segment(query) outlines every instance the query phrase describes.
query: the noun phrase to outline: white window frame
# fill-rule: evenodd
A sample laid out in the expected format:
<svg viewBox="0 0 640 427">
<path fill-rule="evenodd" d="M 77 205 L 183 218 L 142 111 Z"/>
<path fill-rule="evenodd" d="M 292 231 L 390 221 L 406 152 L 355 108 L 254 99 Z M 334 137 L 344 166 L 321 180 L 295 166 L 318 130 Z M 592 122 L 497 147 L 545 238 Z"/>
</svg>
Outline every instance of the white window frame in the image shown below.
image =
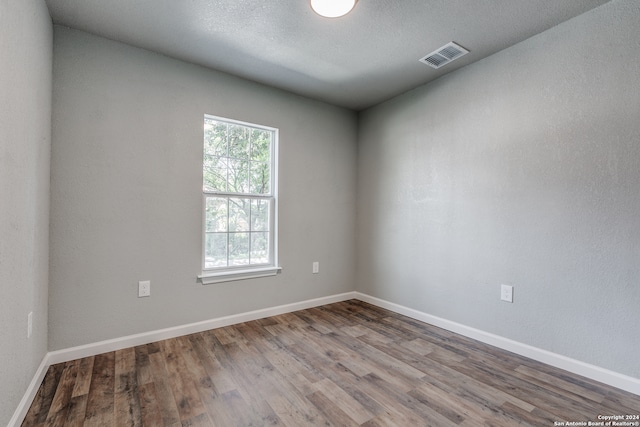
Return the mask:
<svg viewBox="0 0 640 427">
<path fill-rule="evenodd" d="M 257 194 L 245 193 L 215 192 L 202 190 L 202 234 L 201 262 L 202 274 L 197 277 L 204 284 L 208 284 L 277 275 L 281 270 L 278 264 L 278 162 L 279 132 L 277 128 L 206 114 L 203 119 L 203 141 L 204 139 L 204 123 L 207 119 L 273 132 L 273 139 L 271 149 L 271 169 L 270 173 L 271 183 L 271 193 L 267 196 Z M 206 224 L 206 201 L 208 196 L 212 196 L 266 199 L 271 199 L 270 224 L 270 262 L 266 264 L 221 267 L 211 268 L 205 268 Z M 203 163 L 204 161 L 204 146 L 203 148 Z M 204 171 L 203 176 L 202 183 L 204 179 Z"/>
</svg>

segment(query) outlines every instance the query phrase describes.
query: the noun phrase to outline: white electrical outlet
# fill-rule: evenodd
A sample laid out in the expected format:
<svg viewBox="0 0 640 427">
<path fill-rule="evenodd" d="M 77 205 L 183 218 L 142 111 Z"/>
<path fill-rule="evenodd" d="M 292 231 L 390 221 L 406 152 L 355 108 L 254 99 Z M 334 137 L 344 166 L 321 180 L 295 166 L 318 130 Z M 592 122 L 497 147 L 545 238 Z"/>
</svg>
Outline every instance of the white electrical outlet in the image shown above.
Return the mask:
<svg viewBox="0 0 640 427">
<path fill-rule="evenodd" d="M 28 337 L 29 339 L 32 335 L 33 327 L 33 312 L 29 312 L 28 317 Z"/>
<path fill-rule="evenodd" d="M 513 286 L 507 285 L 501 285 L 501 300 L 504 301 L 508 302 L 513 303 Z"/>
<path fill-rule="evenodd" d="M 315 261 L 317 262 L 313 262 L 312 267 L 312 273 L 314 274 L 318 274 L 319 272 L 319 262 Z"/>
<path fill-rule="evenodd" d="M 139 281 L 138 293 L 138 297 L 146 297 L 150 296 L 150 281 Z"/>
</svg>

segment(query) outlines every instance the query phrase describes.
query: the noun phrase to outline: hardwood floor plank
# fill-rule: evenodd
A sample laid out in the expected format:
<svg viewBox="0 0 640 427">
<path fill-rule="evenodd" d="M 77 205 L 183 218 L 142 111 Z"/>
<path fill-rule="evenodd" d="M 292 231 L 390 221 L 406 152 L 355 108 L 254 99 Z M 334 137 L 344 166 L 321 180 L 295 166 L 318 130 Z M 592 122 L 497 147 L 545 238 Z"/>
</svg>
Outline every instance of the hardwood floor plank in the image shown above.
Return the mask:
<svg viewBox="0 0 640 427">
<path fill-rule="evenodd" d="M 173 393 L 177 398 L 177 406 L 181 421 L 183 421 L 194 418 L 205 412 L 205 409 L 200 398 L 196 385 L 186 365 L 178 339 L 173 339 L 166 340 L 161 342 L 161 351 L 164 356 L 169 377 L 168 379 Z"/>
<path fill-rule="evenodd" d="M 316 308 L 311 308 L 304 312 L 310 315 L 305 319 L 310 326 L 321 334 L 339 333 L 342 325 L 347 323 L 336 316 L 333 316 L 326 311 Z"/>
<path fill-rule="evenodd" d="M 238 344 L 238 340 L 237 331 L 234 330 L 233 327 L 229 327 L 225 328 L 221 328 L 210 331 L 214 334 L 218 341 L 223 345 Z"/>
<path fill-rule="evenodd" d="M 270 325 L 265 327 L 266 332 L 267 331 L 274 337 L 275 341 L 274 345 L 280 348 L 285 348 L 296 344 L 296 335 L 291 333 L 292 329 L 291 325 Z"/>
<path fill-rule="evenodd" d="M 355 340 L 344 337 L 335 337 L 335 341 L 352 350 L 353 354 L 359 356 L 364 364 L 369 368 L 369 373 L 374 373 L 404 392 L 408 391 L 420 384 L 420 379 L 424 376 L 423 372 L 400 360 L 391 356 L 362 340 Z"/>
<path fill-rule="evenodd" d="M 141 404 L 139 400 L 139 396 L 136 367 L 136 356 L 134 347 L 115 351 L 115 386 L 114 411 L 116 425 L 124 427 L 137 427 L 141 426 L 142 419 L 141 414 Z"/>
<path fill-rule="evenodd" d="M 59 364 L 51 365 L 48 370 L 38 391 L 22 424 L 24 426 L 34 426 L 46 423 L 45 422 L 63 371 L 65 366 L 64 362 Z"/>
<path fill-rule="evenodd" d="M 199 387 L 203 387 L 207 389 L 212 389 L 213 385 L 210 377 L 200 360 L 189 336 L 183 336 L 174 339 L 176 346 L 176 351 L 178 351 L 182 359 L 181 369 L 185 369 L 190 373 L 189 378 L 191 380 Z"/>
<path fill-rule="evenodd" d="M 209 427 L 213 426 L 208 414 L 204 413 L 184 421 L 181 424 L 182 427 Z"/>
<path fill-rule="evenodd" d="M 240 426 L 252 426 L 273 425 L 279 421 L 276 414 L 268 407 L 264 401 L 256 399 L 251 399 L 248 401 L 236 390 L 222 394 L 222 402 L 225 408 L 225 411 L 229 413 L 230 417 L 233 421 L 233 425 Z M 252 405 L 248 402 L 254 402 L 258 404 Z"/>
<path fill-rule="evenodd" d="M 377 332 L 371 330 L 361 325 L 356 325 L 354 326 L 344 327 L 340 329 L 343 333 L 354 338 L 359 338 L 366 337 L 369 341 L 373 341 L 378 342 L 384 344 L 389 344 L 395 342 L 395 340 L 387 336 L 381 334 Z"/>
<path fill-rule="evenodd" d="M 138 401 L 140 405 L 140 414 L 141 424 L 144 426 L 159 426 L 163 425 L 163 417 L 161 409 L 159 406 L 159 400 L 156 394 L 155 383 L 150 382 L 138 386 Z"/>
<path fill-rule="evenodd" d="M 160 352 L 160 342 L 154 342 L 150 343 L 145 346 L 148 354 L 150 355 L 156 353 Z"/>
<path fill-rule="evenodd" d="M 289 427 L 310 426 L 322 425 L 327 426 L 334 425 L 320 413 L 311 403 L 307 404 L 305 403 L 301 405 L 280 394 L 275 394 L 267 397 L 267 402 L 284 425 Z"/>
<path fill-rule="evenodd" d="M 66 363 L 59 382 L 48 413 L 45 423 L 46 425 L 55 426 L 64 426 L 67 421 L 67 419 L 70 407 L 70 401 L 74 388 L 78 370 L 79 361 L 77 360 Z"/>
<path fill-rule="evenodd" d="M 288 403 L 287 407 L 299 414 L 304 414 L 305 417 L 312 418 L 316 416 L 314 408 L 305 401 L 304 396 L 297 391 L 271 364 L 263 355 L 257 352 L 251 354 L 233 350 L 229 352 L 234 359 L 235 373 L 242 394 L 248 396 L 252 402 L 267 402 L 269 406 L 278 417 L 282 419 L 282 414 L 275 408 L 282 409 L 281 403 L 278 399 L 276 407 L 271 404 L 273 396 L 282 396 Z M 290 417 L 288 411 L 285 416 Z"/>
<path fill-rule="evenodd" d="M 233 415 L 230 411 L 230 409 L 223 399 L 223 395 L 210 394 L 203 398 L 203 403 L 205 404 L 210 421 L 211 419 L 212 426 L 233 426 L 237 425 L 236 421 L 233 417 Z"/>
<path fill-rule="evenodd" d="M 155 396 L 157 400 L 162 420 L 164 426 L 175 425 L 180 424 L 180 415 L 177 406 L 176 398 L 173 393 L 169 380 L 169 374 L 166 367 L 165 357 L 162 351 L 149 352 L 149 358 L 154 380 L 153 383 L 155 387 Z"/>
<path fill-rule="evenodd" d="M 110 352 L 95 356 L 92 373 L 91 383 L 86 407 L 85 420 L 85 425 L 90 426 L 110 426 L 114 425 L 115 369 L 115 352 Z"/>
<path fill-rule="evenodd" d="M 526 411 L 532 411 L 536 407 L 524 399 L 521 399 L 503 391 L 495 389 L 482 382 L 467 376 L 447 367 L 443 367 L 443 370 L 434 373 L 428 377 L 425 377 L 425 383 L 435 386 L 440 389 L 459 399 L 462 406 L 469 409 L 473 412 L 480 414 L 483 419 L 488 419 L 494 414 L 501 414 L 504 403 L 508 402 Z M 417 388 L 423 391 L 426 384 Z"/>
<path fill-rule="evenodd" d="M 80 359 L 79 364 L 78 371 L 72 395 L 73 398 L 88 395 L 90 388 L 93 369 L 94 361 L 95 357 L 88 357 L 86 358 Z"/>
<path fill-rule="evenodd" d="M 454 333 L 438 327 L 424 323 L 402 316 L 396 316 L 387 314 L 386 316 L 381 316 L 380 323 L 387 325 L 395 329 L 405 331 L 407 333 L 411 333 L 414 338 L 419 338 L 428 337 L 442 343 L 450 342 L 452 338 L 457 337 Z M 411 338 L 407 338 L 409 341 Z"/>
<path fill-rule="evenodd" d="M 307 398 L 326 418 L 332 425 L 340 427 L 357 427 L 361 425 L 349 416 L 342 408 L 329 398 L 325 396 L 320 390 L 307 396 Z"/>
<path fill-rule="evenodd" d="M 526 411 L 519 407 L 508 402 L 502 405 L 502 409 L 512 418 L 514 424 L 520 419 L 530 425 L 543 426 L 553 426 L 555 421 L 559 421 L 557 417 L 537 408 L 530 412 Z"/>
<path fill-rule="evenodd" d="M 330 359 L 324 358 L 313 349 L 308 346 L 302 341 L 295 346 L 287 349 L 290 352 L 299 360 L 313 366 L 318 373 L 335 383 L 367 410 L 375 415 L 379 414 L 383 411 L 383 407 L 360 388 L 361 377 L 340 363 L 335 363 Z"/>
<path fill-rule="evenodd" d="M 467 360 L 464 364 L 459 362 L 454 369 L 482 382 L 488 387 L 499 390 L 506 393 L 528 402 L 537 407 L 555 415 L 562 419 L 571 420 L 579 420 L 585 417 L 595 420 L 597 414 L 592 407 L 574 401 L 549 389 L 543 389 L 543 388 L 502 372 L 498 372 L 471 360 Z"/>
<path fill-rule="evenodd" d="M 407 417 L 411 417 L 421 421 L 415 424 L 410 425 L 426 425 L 449 426 L 457 425 L 457 423 L 439 413 L 428 404 L 412 397 L 409 393 L 402 392 L 391 384 L 374 374 L 369 374 L 364 379 L 372 386 L 366 392 L 380 403 L 382 403 L 389 409 L 394 409 Z"/>
<path fill-rule="evenodd" d="M 455 424 L 459 424 L 470 417 L 471 411 L 465 409 L 459 400 L 453 395 L 446 393 L 442 390 L 435 387 L 422 387 L 424 388 L 411 390 L 407 394 L 419 402 L 435 411 Z"/>
<path fill-rule="evenodd" d="M 353 323 L 349 316 L 344 316 L 335 309 L 338 305 L 327 308 L 327 306 L 321 306 L 315 307 L 305 310 L 298 311 L 297 313 L 309 313 L 308 319 L 313 323 L 320 319 L 325 324 L 327 328 L 337 330 L 350 325 Z"/>
<path fill-rule="evenodd" d="M 86 412 L 86 408 L 88 397 L 88 393 L 77 396 L 72 396 L 70 402 L 68 416 L 64 427 L 81 427 L 84 425 Z"/>
<path fill-rule="evenodd" d="M 558 392 L 567 394 L 569 396 L 579 396 L 580 400 L 587 399 L 597 403 L 602 403 L 605 396 L 597 392 L 588 387 L 584 387 L 574 383 L 566 381 L 558 377 L 521 365 L 514 370 L 518 373 L 523 375 L 520 377 L 527 381 L 545 388 L 550 388 Z"/>
<path fill-rule="evenodd" d="M 318 397 L 322 400 L 327 399 L 333 402 L 334 405 L 338 407 L 352 420 L 359 424 L 361 424 L 373 418 L 375 416 L 359 402 L 331 380 L 327 379 L 323 379 L 317 383 L 317 390 L 322 393 L 322 397 Z"/>
<path fill-rule="evenodd" d="M 607 397 L 603 400 L 603 405 L 610 409 L 613 414 L 617 412 L 621 413 L 636 414 L 639 412 L 640 404 L 638 396 L 634 394 L 621 390 L 613 389 L 607 393 Z"/>
<path fill-rule="evenodd" d="M 137 376 L 137 382 L 138 386 L 149 384 L 153 382 L 153 376 L 150 363 L 149 356 L 149 350 L 147 345 L 141 345 L 134 348 L 135 356 L 135 368 Z"/>
<path fill-rule="evenodd" d="M 417 358 L 413 355 L 400 351 L 395 347 L 377 345 L 384 351 L 395 357 L 408 363 L 423 371 L 426 375 L 422 379 L 425 384 L 437 384 L 439 380 L 439 387 L 451 393 L 456 393 L 460 390 L 467 392 L 469 399 L 483 402 L 485 401 L 489 402 L 496 407 L 507 401 L 528 411 L 533 410 L 534 406 L 522 400 L 500 390 L 489 388 L 484 383 L 457 371 L 446 363 L 443 363 L 441 359 L 436 358 L 436 360 L 426 357 Z M 460 363 L 465 363 L 453 360 L 451 362 Z M 443 385 L 448 383 L 448 387 Z"/>
<path fill-rule="evenodd" d="M 395 426 L 552 426 L 557 421 L 597 421 L 597 414 L 636 414 L 640 405 L 640 396 L 611 387 L 359 301 L 345 301 L 130 348 L 56 365 L 50 367 L 22 424 L 26 427 L 77 426 L 227 427 L 232 426 L 363 426 L 368 427 Z"/>
<path fill-rule="evenodd" d="M 286 381 L 296 388 L 302 395 L 307 395 L 316 391 L 316 384 L 321 378 L 313 373 L 307 372 L 300 363 L 283 351 L 267 351 L 262 354 Z"/>
<path fill-rule="evenodd" d="M 216 425 L 233 425 L 238 420 L 234 416 L 225 396 L 229 393 L 237 393 L 237 385 L 233 382 L 233 388 L 220 391 L 216 388 L 212 379 L 221 376 L 223 370 L 219 364 L 214 364 L 214 360 L 202 345 L 202 338 L 198 333 L 187 337 L 181 337 L 185 360 L 186 364 L 191 372 L 198 385 L 198 389 L 201 400 L 204 406 L 211 424 Z M 228 376 L 225 372 L 223 376 Z M 209 372 L 213 372 L 212 376 Z"/>
<path fill-rule="evenodd" d="M 232 375 L 223 367 L 217 357 L 220 353 L 216 351 L 216 347 L 204 338 L 210 338 L 212 335 L 204 334 L 195 334 L 189 337 L 200 362 L 210 378 L 216 394 L 222 394 L 229 391 L 236 390 L 238 386 Z"/>
<path fill-rule="evenodd" d="M 233 336 L 233 341 L 227 340 L 230 344 L 224 345 L 217 339 L 218 335 L 206 332 L 201 335 L 206 337 L 209 344 L 211 353 L 218 362 L 223 376 L 232 379 L 235 388 L 222 394 L 223 403 L 228 410 L 238 411 L 240 406 L 244 415 L 240 419 L 248 417 L 253 420 L 254 425 L 276 425 L 282 422 L 263 397 L 273 392 L 273 385 L 252 379 L 262 377 L 262 373 L 273 369 L 268 362 L 260 358 L 260 353 L 246 347 L 244 343 L 245 340 L 237 330 L 233 330 L 228 334 L 220 335 L 224 339 Z M 229 415 L 237 421 L 237 416 L 233 412 Z M 243 402 L 249 401 L 253 404 L 243 406 Z M 215 381 L 220 375 L 211 378 Z M 261 388 L 261 384 L 267 385 Z M 219 405 L 220 401 L 214 403 Z"/>
</svg>

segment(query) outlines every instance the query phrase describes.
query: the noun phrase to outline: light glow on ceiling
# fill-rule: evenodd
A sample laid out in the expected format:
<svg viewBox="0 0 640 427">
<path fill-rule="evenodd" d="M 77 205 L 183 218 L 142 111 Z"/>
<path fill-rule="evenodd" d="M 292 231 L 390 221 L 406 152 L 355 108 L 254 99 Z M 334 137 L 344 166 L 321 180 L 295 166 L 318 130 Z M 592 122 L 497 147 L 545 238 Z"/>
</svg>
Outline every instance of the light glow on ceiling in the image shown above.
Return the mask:
<svg viewBox="0 0 640 427">
<path fill-rule="evenodd" d="M 324 17 L 333 18 L 343 16 L 350 12 L 353 8 L 355 6 L 356 0 L 311 0 L 310 2 L 313 10 L 318 14 Z"/>
</svg>

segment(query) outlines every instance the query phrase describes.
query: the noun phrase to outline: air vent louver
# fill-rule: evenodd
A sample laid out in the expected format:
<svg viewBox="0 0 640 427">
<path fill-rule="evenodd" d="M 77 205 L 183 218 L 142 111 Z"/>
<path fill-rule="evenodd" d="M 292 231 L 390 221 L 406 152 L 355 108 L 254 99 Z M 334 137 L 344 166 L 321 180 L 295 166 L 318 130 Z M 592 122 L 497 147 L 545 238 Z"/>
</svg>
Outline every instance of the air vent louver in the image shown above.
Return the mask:
<svg viewBox="0 0 640 427">
<path fill-rule="evenodd" d="M 436 69 L 437 69 L 468 53 L 469 51 L 458 45 L 452 42 L 451 42 L 418 60 L 420 61 Z"/>
</svg>

